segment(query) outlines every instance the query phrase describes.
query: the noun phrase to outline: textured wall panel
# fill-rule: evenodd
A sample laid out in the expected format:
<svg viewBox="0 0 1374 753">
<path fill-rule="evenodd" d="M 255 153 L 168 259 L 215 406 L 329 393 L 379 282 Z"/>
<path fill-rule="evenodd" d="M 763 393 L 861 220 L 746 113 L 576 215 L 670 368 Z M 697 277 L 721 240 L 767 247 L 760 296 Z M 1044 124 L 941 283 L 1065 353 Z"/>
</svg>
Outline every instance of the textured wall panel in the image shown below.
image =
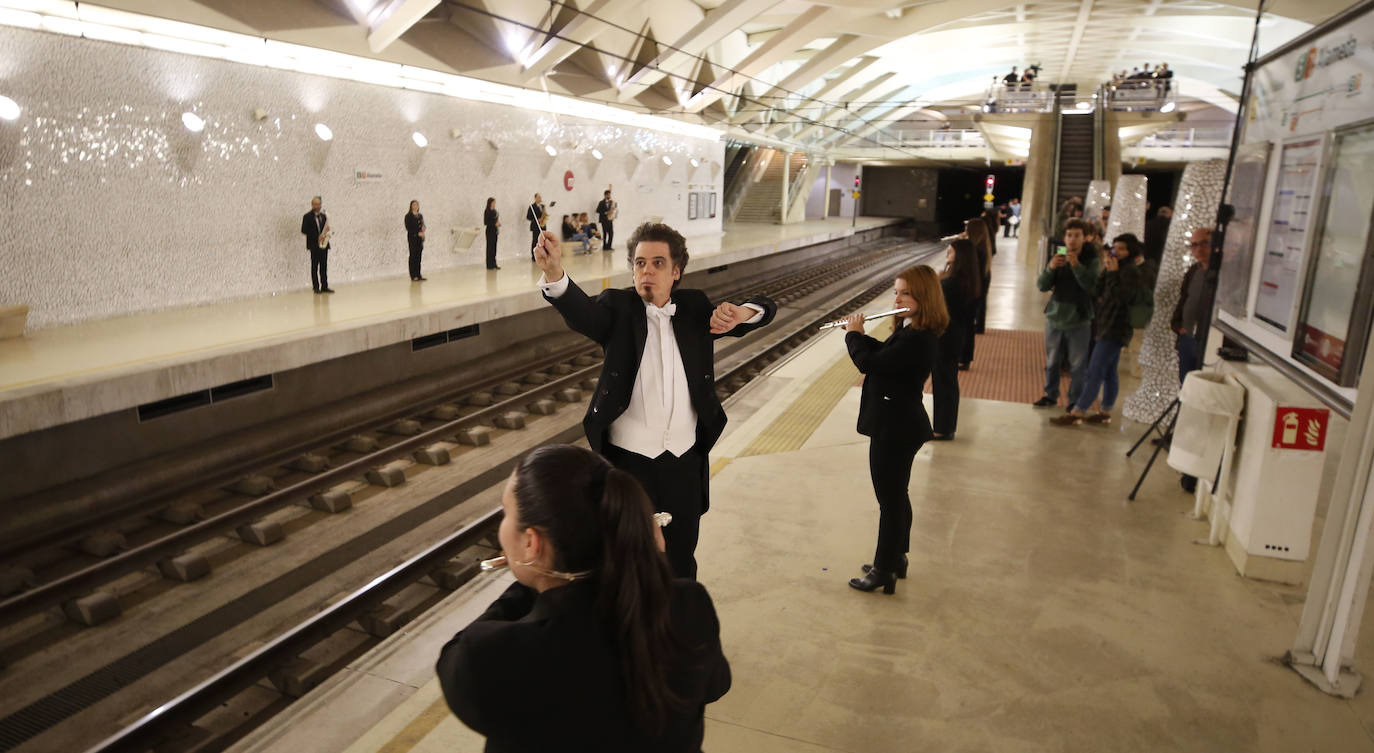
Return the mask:
<svg viewBox="0 0 1374 753">
<path fill-rule="evenodd" d="M 0 28 L 0 91 L 25 109 L 0 137 L 15 144 L 0 152 L 0 189 L 4 196 L 5 231 L 0 242 L 0 304 L 29 304 L 29 328 L 309 288 L 309 259 L 298 226 L 312 196 L 321 195 L 336 232 L 329 272 L 331 286 L 407 274 L 403 216 L 411 199 L 419 200 L 429 228 L 424 267 L 427 271 L 482 263 L 483 240 L 457 249 L 449 228 L 480 225 L 486 196 L 496 197 L 503 223 L 499 257 L 512 263 L 529 258 L 525 204 L 536 190 L 557 203 L 550 214 L 593 210 L 607 184 L 613 184 L 622 210 L 616 228 L 620 249 L 637 221 L 659 215 L 690 237 L 719 237 L 721 218 L 687 221 L 687 190 L 721 191 L 722 143 L 386 87 L 31 31 Z M 207 123 L 199 135 L 184 128 L 181 117 L 190 110 Z M 316 122 L 327 123 L 335 138 L 324 143 L 313 133 Z M 417 130 L 428 136 L 429 148 L 421 150 L 410 139 Z M 355 171 L 380 172 L 381 181 L 357 181 Z M 574 172 L 574 190 L 563 190 L 563 175 Z M 543 152 L 545 142 L 560 150 L 556 159 Z M 251 113 L 259 107 L 269 114 L 258 122 Z M 606 156 L 601 162 L 590 156 L 594 146 Z"/>
<path fill-rule="evenodd" d="M 1185 168 L 1178 193 L 1175 212 L 1169 230 L 1154 293 L 1154 315 L 1145 331 L 1140 353 L 1142 372 L 1140 386 L 1123 404 L 1123 415 L 1135 421 L 1152 422 L 1165 410 L 1177 395 L 1179 389 L 1176 335 L 1171 328 L 1172 313 L 1179 299 L 1182 280 L 1193 259 L 1187 242 L 1194 229 L 1214 227 L 1225 176 L 1225 160 L 1189 163 Z"/>
</svg>

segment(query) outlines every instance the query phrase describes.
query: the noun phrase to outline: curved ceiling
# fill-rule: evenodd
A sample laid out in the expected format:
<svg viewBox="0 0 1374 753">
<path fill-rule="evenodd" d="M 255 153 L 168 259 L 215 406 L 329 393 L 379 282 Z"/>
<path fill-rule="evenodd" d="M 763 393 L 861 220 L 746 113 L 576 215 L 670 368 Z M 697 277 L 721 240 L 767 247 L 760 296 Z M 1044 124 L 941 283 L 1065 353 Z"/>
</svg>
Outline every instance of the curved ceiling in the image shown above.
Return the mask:
<svg viewBox="0 0 1374 753">
<path fill-rule="evenodd" d="M 1090 90 L 1117 70 L 1168 61 L 1181 95 L 1232 110 L 1255 25 L 1255 10 L 1238 0 L 1053 0 L 1019 3 L 996 0 L 857 0 L 822 2 L 803 0 L 205 0 L 107 0 L 112 7 L 616 104 L 626 108 L 717 124 L 737 134 L 800 145 L 860 143 L 885 130 L 928 128 L 962 107 L 981 105 L 989 84 L 1012 66 L 1041 65 L 1040 81 L 1073 83 Z M 1271 49 L 1346 7 L 1344 0 L 1272 0 L 1260 28 L 1260 50 Z"/>
</svg>

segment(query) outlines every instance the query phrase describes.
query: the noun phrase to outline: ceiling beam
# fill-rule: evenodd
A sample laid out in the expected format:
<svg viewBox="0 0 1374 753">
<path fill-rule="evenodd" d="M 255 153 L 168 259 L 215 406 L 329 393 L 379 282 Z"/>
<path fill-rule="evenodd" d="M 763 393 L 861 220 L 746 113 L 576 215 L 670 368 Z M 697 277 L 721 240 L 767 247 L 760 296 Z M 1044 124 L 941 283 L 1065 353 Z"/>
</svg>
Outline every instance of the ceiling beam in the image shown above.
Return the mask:
<svg viewBox="0 0 1374 753">
<path fill-rule="evenodd" d="M 852 11 L 819 6 L 814 6 L 801 13 L 781 31 L 767 42 L 756 49 L 714 82 L 713 87 L 690 99 L 685 104 L 685 111 L 692 113 L 698 112 L 730 91 L 744 79 L 757 76 L 794 50 L 819 37 L 832 33 L 838 24 L 852 16 Z"/>
<path fill-rule="evenodd" d="M 1088 22 L 1095 0 L 1081 0 L 1077 18 L 1074 25 L 1072 34 L 1065 55 L 1065 61 L 1061 69 L 1060 81 L 1068 76 L 1072 68 L 1080 44 L 1087 29 Z"/>
<path fill-rule="evenodd" d="M 777 4 L 780 0 L 728 0 L 706 14 L 703 19 L 673 42 L 670 49 L 666 49 L 646 66 L 624 81 L 618 99 L 623 102 L 631 100 L 643 90 L 658 82 L 668 73 L 677 71 L 681 68 L 690 69 L 682 75 L 690 75 L 693 59 L 700 53 L 749 21 L 755 16 Z"/>
<path fill-rule="evenodd" d="M 611 19 L 625 9 L 638 6 L 634 0 L 591 0 L 573 19 L 558 32 L 558 38 L 550 38 L 527 57 L 523 74 L 527 82 L 546 74 L 556 66 L 596 39 L 603 32 L 611 28 L 604 20 Z"/>
<path fill-rule="evenodd" d="M 844 114 L 854 112 L 843 106 L 835 106 L 813 119 L 815 122 L 796 134 L 795 138 L 799 140 L 832 123 Z M 889 72 L 876 77 L 867 83 L 849 92 L 845 92 L 847 96 L 858 99 L 882 84 L 894 78 L 897 74 Z"/>
<path fill-rule="evenodd" d="M 373 53 L 380 53 L 439 4 L 440 0 L 391 0 L 375 17 L 367 38 L 369 47 Z"/>
<path fill-rule="evenodd" d="M 856 112 L 850 112 L 847 119 L 842 117 L 836 124 L 832 124 L 833 131 L 821 137 L 820 141 L 824 142 L 840 135 L 845 131 L 866 125 L 872 119 L 885 112 L 896 109 L 899 105 L 890 104 L 907 89 L 908 85 L 904 84 L 899 87 L 891 90 L 876 99 L 876 103 L 863 108 Z M 820 126 L 812 125 L 797 137 L 799 141 L 804 134 L 815 130 Z"/>
<path fill-rule="evenodd" d="M 812 82 L 851 59 L 872 47 L 869 40 L 852 35 L 842 35 L 826 48 L 814 53 L 810 59 L 777 84 L 765 92 L 761 97 L 765 101 L 782 96 Z"/>
</svg>

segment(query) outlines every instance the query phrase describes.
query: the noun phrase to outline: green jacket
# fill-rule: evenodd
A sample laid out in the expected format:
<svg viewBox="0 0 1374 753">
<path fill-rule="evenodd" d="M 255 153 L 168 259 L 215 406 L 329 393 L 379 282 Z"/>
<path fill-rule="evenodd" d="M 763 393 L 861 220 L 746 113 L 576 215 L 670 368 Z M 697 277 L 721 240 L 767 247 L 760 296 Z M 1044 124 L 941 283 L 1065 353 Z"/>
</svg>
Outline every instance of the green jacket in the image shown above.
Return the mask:
<svg viewBox="0 0 1374 753">
<path fill-rule="evenodd" d="M 1080 255 L 1080 262 L 1077 266 L 1067 265 L 1056 270 L 1046 266 L 1037 279 L 1037 288 L 1042 291 L 1053 291 L 1054 295 L 1046 305 L 1045 312 L 1049 325 L 1057 329 L 1068 330 L 1090 325 L 1093 319 L 1093 299 L 1096 294 L 1101 264 L 1096 248 L 1086 243 Z"/>
</svg>

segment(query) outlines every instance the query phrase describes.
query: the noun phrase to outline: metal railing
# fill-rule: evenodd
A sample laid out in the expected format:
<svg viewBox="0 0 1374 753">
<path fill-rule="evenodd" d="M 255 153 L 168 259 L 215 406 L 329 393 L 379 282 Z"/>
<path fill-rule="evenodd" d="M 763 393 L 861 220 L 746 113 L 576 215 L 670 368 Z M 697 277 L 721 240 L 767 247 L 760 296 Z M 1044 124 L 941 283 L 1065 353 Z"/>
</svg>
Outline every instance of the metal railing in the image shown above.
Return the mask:
<svg viewBox="0 0 1374 753">
<path fill-rule="evenodd" d="M 1142 80 L 1128 80 L 1104 84 L 1101 88 L 1105 95 L 1105 106 L 1113 110 L 1130 112 L 1170 110 L 1177 106 L 1179 92 L 1177 84 L 1171 79 L 1162 79 L 1158 80 L 1144 79 Z"/>
<path fill-rule="evenodd" d="M 1189 127 L 1182 124 L 1157 131 L 1141 139 L 1135 146 L 1140 147 L 1202 147 L 1225 148 L 1230 146 L 1233 132 L 1233 126 Z"/>
<path fill-rule="evenodd" d="M 977 148 L 986 147 L 986 142 L 981 132 L 975 129 L 928 129 L 926 130 L 899 130 L 892 132 L 881 132 L 873 135 L 871 147 L 859 147 L 864 148 Z"/>
<path fill-rule="evenodd" d="M 1051 111 L 1056 97 L 1054 92 L 1042 85 L 1031 83 L 1019 83 L 1015 84 L 997 83 L 988 88 L 985 100 L 984 112 L 995 113 L 1042 113 Z"/>
</svg>

